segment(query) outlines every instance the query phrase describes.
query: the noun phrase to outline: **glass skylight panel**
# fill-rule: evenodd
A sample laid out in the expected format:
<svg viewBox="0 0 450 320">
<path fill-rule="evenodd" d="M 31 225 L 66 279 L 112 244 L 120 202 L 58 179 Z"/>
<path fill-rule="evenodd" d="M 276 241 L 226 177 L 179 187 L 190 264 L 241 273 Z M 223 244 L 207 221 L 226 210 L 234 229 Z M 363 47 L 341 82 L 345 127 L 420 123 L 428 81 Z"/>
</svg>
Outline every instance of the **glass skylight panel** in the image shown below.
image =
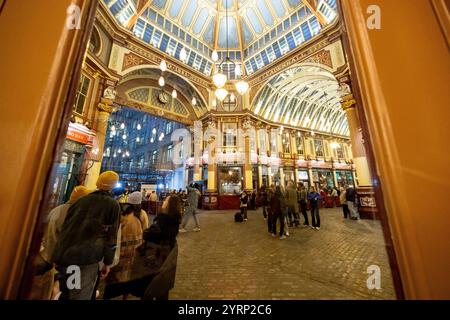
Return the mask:
<svg viewBox="0 0 450 320">
<path fill-rule="evenodd" d="M 247 73 L 248 74 L 249 74 L 253 73 L 253 69 L 251 64 L 250 61 L 246 61 L 248 62 L 245 62 L 245 66 Z"/>
<path fill-rule="evenodd" d="M 136 23 L 134 27 L 133 32 L 137 37 L 142 39 L 144 34 L 145 26 L 146 25 L 145 21 L 139 18 Z M 148 40 L 145 41 L 148 42 Z"/>
<path fill-rule="evenodd" d="M 289 48 L 286 40 L 283 36 L 283 38 L 281 38 L 279 42 L 281 51 L 282 55 L 283 54 L 287 53 L 289 50 Z"/>
<path fill-rule="evenodd" d="M 162 35 L 161 31 L 158 30 L 156 28 L 152 38 L 151 43 L 153 46 L 158 47 L 159 47 L 159 44 L 161 40 Z"/>
<path fill-rule="evenodd" d="M 166 35 L 164 34 L 162 37 L 162 39 L 160 47 L 161 51 L 165 52 L 167 48 L 168 43 L 170 38 Z"/>
<path fill-rule="evenodd" d="M 275 53 L 274 52 L 272 46 L 269 46 L 266 50 L 269 62 L 271 62 L 276 59 Z"/>
<path fill-rule="evenodd" d="M 303 43 L 303 39 L 302 34 L 300 26 L 299 28 L 295 28 L 293 32 L 294 38 L 295 41 L 297 46 L 301 45 Z"/>
<path fill-rule="evenodd" d="M 256 55 L 256 62 L 258 69 L 262 68 L 264 65 L 263 61 L 260 54 Z"/>
<path fill-rule="evenodd" d="M 293 33 L 291 32 L 287 34 L 286 37 L 288 44 L 290 50 L 294 49 L 296 46 L 296 44 L 294 40 Z"/>
<path fill-rule="evenodd" d="M 196 55 L 195 59 L 192 64 L 193 68 L 198 70 L 200 66 L 201 62 L 201 57 L 198 55 Z"/>
<path fill-rule="evenodd" d="M 150 43 L 152 36 L 152 32 L 153 34 L 154 27 L 149 24 L 146 24 L 146 26 L 144 34 L 142 38 L 145 42 Z"/>
<path fill-rule="evenodd" d="M 265 65 L 268 65 L 270 63 L 269 59 L 265 50 L 261 52 L 261 56 L 263 60 Z"/>
<path fill-rule="evenodd" d="M 318 22 L 316 17 L 314 15 L 309 21 L 311 27 L 312 33 L 313 36 L 318 34 L 320 32 L 321 28 Z"/>
<path fill-rule="evenodd" d="M 164 27 L 164 18 L 160 15 L 158 13 L 156 23 L 162 27 Z"/>
<path fill-rule="evenodd" d="M 175 55 L 177 42 L 173 39 L 170 39 L 169 44 L 167 48 L 167 52 L 168 54 L 173 56 Z"/>
<path fill-rule="evenodd" d="M 302 31 L 304 38 L 306 41 L 312 38 L 311 32 L 308 22 L 306 22 L 301 25 Z"/>
</svg>

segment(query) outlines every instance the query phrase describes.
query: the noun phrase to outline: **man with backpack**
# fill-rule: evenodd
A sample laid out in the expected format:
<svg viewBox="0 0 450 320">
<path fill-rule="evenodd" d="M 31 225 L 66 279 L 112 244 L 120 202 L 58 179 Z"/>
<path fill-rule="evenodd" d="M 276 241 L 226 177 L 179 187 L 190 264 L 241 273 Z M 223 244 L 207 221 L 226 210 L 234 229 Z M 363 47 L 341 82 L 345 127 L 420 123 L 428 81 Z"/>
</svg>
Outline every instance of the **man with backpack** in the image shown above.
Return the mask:
<svg viewBox="0 0 450 320">
<path fill-rule="evenodd" d="M 199 222 L 197 216 L 197 214 L 198 202 L 201 195 L 200 191 L 197 189 L 197 185 L 195 184 L 191 184 L 191 185 L 187 187 L 187 207 L 185 208 L 185 212 L 182 223 L 181 222 L 181 227 L 179 231 L 180 233 L 184 233 L 188 231 L 185 228 L 191 216 L 193 217 L 195 224 L 194 232 L 199 232 L 200 230 Z"/>
<path fill-rule="evenodd" d="M 246 221 L 248 220 L 247 213 L 247 208 L 249 197 L 246 191 L 244 191 L 241 193 L 240 200 L 240 206 L 241 214 L 243 217 L 245 222 Z"/>
</svg>

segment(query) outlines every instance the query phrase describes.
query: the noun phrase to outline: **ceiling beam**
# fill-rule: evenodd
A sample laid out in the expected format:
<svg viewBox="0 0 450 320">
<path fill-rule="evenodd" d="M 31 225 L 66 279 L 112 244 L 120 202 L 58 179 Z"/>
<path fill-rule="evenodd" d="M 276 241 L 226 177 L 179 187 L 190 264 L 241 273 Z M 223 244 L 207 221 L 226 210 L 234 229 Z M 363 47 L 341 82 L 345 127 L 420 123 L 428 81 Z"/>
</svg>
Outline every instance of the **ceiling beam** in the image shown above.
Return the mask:
<svg viewBox="0 0 450 320">
<path fill-rule="evenodd" d="M 327 24 L 327 22 L 323 16 L 318 12 L 316 7 L 315 4 L 311 3 L 310 0 L 302 0 L 306 7 L 310 9 L 310 10 L 316 17 L 321 25 L 322 26 L 328 25 Z"/>
<path fill-rule="evenodd" d="M 137 21 L 137 20 L 145 11 L 150 6 L 152 2 L 151 0 L 147 0 L 144 5 L 142 5 L 140 9 L 137 9 L 137 13 L 131 17 L 129 21 L 126 26 L 127 30 L 128 28 L 130 31 Z M 139 5 L 141 4 L 143 0 L 139 3 Z"/>
<path fill-rule="evenodd" d="M 237 27 L 239 42 L 239 47 L 241 55 L 241 70 L 242 76 L 246 75 L 246 72 L 244 62 L 244 35 L 242 25 L 242 21 L 243 17 L 238 14 L 237 13 L 236 18 Z M 236 4 L 237 8 L 237 12 L 239 13 L 240 8 L 237 2 Z"/>
</svg>

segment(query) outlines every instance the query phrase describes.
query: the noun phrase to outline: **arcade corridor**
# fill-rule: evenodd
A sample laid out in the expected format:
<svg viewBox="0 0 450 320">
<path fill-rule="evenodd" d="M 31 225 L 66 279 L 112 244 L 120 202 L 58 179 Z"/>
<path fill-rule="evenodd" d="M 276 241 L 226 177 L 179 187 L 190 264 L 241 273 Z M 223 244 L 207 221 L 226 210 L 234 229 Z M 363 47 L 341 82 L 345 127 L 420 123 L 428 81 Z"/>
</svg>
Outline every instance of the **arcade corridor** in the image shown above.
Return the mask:
<svg viewBox="0 0 450 320">
<path fill-rule="evenodd" d="M 170 299 L 195 300 L 211 299 L 254 300 L 288 299 L 293 300 L 335 299 L 339 300 L 368 299 L 396 299 L 380 225 L 378 221 L 361 220 L 357 222 L 343 219 L 341 209 L 322 209 L 321 216 L 324 225 L 319 232 L 303 227 L 290 229 L 291 237 L 282 241 L 271 237 L 266 231 L 266 225 L 261 210 L 249 212 L 249 220 L 243 224 L 233 223 L 233 211 L 203 211 L 200 215 L 202 232 L 189 232 L 178 236 L 180 251 L 175 286 L 170 295 Z M 366 269 L 372 265 L 378 265 L 381 270 L 381 290 L 369 290 L 366 283 L 369 276 Z"/>
</svg>

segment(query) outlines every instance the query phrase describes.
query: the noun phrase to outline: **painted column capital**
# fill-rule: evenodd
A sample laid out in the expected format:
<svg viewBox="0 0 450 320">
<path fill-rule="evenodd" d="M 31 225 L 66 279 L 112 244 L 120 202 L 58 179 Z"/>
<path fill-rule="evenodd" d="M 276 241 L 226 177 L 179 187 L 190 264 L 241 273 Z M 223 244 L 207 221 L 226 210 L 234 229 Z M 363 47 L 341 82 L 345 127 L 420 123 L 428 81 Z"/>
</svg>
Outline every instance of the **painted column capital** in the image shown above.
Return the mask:
<svg viewBox="0 0 450 320">
<path fill-rule="evenodd" d="M 355 108 L 356 102 L 352 94 L 350 94 L 343 97 L 342 96 L 341 106 L 344 111 L 346 111 L 350 109 Z"/>
<path fill-rule="evenodd" d="M 98 110 L 101 111 L 106 112 L 111 114 L 114 111 L 113 102 L 112 100 L 104 98 L 101 98 L 101 102 L 97 105 Z"/>
</svg>

